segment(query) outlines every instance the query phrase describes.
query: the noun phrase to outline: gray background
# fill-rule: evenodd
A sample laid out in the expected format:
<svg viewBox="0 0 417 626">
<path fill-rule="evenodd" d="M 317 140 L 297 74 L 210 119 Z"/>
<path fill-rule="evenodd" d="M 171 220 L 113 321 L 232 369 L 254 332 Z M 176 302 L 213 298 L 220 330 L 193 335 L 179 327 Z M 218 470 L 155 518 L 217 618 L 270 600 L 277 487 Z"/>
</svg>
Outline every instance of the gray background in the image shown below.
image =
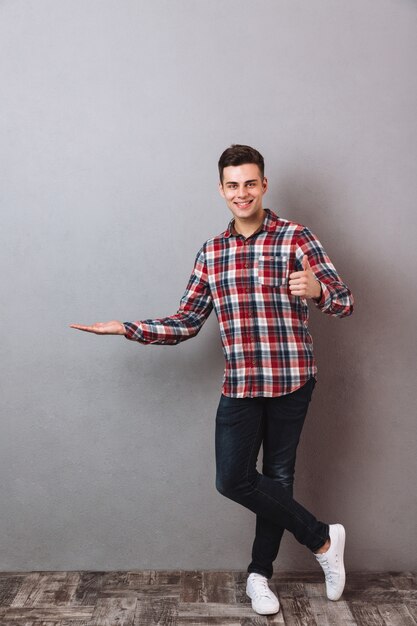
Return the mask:
<svg viewBox="0 0 417 626">
<path fill-rule="evenodd" d="M 0 570 L 27 569 L 247 568 L 255 525 L 254 513 L 219 495 L 214 484 L 214 422 L 223 371 L 223 357 L 214 313 L 196 338 L 177 346 L 142 346 L 120 337 L 101 337 L 69 329 L 68 324 L 112 320 L 130 321 L 176 313 L 199 246 L 208 238 L 224 230 L 231 216 L 217 190 L 217 159 L 230 142 L 251 143 L 264 154 L 270 186 L 263 205 L 312 228 L 354 294 L 357 308 L 351 318 L 327 317 L 311 306 L 311 325 L 320 372 L 298 454 L 295 496 L 323 520 L 344 522 L 348 535 L 346 562 L 349 569 L 410 569 L 416 567 L 416 463 L 415 200 L 417 189 L 416 95 L 417 3 L 404 0 L 227 0 L 71 0 L 4 0 L 0 2 L 1 124 L 1 273 L 2 279 L 0 469 L 1 475 Z M 316 559 L 287 532 L 277 566 L 281 569 L 317 569 Z"/>
</svg>

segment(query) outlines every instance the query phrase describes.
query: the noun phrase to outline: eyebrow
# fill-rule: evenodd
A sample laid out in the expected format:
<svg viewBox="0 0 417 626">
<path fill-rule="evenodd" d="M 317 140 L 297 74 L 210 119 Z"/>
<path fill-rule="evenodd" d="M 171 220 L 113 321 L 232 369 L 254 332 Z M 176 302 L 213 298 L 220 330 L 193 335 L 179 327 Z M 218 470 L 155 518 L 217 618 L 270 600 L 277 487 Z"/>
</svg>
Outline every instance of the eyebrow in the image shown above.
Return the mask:
<svg viewBox="0 0 417 626">
<path fill-rule="evenodd" d="M 257 179 L 251 179 L 243 182 L 245 183 L 244 184 L 250 183 L 253 182 L 257 182 Z M 231 184 L 238 184 L 237 182 L 233 181 L 228 181 L 225 183 L 226 185 Z"/>
</svg>

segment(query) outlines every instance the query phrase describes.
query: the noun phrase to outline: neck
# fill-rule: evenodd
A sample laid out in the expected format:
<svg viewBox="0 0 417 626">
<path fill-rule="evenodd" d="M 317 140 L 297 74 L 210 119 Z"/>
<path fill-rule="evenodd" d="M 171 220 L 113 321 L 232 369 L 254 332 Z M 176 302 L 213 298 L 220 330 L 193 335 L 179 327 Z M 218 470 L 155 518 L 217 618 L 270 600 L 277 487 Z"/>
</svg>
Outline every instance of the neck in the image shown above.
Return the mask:
<svg viewBox="0 0 417 626">
<path fill-rule="evenodd" d="M 246 238 L 256 232 L 262 224 L 264 220 L 265 216 L 265 211 L 262 209 L 259 214 L 254 215 L 247 219 L 240 219 L 237 217 L 235 217 L 234 222 L 234 228 L 237 233 L 242 235 Z"/>
</svg>

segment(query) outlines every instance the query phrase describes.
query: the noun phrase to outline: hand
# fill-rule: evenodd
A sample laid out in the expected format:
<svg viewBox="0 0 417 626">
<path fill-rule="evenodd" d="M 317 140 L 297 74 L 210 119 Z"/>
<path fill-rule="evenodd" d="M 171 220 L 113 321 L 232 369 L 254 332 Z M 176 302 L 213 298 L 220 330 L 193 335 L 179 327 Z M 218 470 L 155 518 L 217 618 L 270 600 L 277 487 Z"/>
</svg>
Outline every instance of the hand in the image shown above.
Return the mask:
<svg viewBox="0 0 417 626">
<path fill-rule="evenodd" d="M 310 266 L 307 255 L 304 255 L 302 261 L 303 271 L 294 272 L 290 274 L 289 287 L 292 295 L 299 296 L 305 298 L 320 298 L 321 294 L 321 286 Z"/>
<path fill-rule="evenodd" d="M 99 322 L 89 326 L 75 324 L 71 324 L 70 327 L 84 331 L 93 333 L 97 334 L 118 335 L 124 335 L 126 331 L 125 326 L 119 321 L 114 320 L 107 322 Z"/>
</svg>

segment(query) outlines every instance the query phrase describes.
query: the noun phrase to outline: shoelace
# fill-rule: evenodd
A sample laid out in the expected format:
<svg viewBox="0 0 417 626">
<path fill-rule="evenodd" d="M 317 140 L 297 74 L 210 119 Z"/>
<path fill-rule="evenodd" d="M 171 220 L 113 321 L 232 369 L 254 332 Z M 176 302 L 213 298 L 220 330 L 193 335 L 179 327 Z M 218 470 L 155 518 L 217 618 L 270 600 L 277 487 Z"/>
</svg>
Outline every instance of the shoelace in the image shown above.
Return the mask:
<svg viewBox="0 0 417 626">
<path fill-rule="evenodd" d="M 257 596 L 258 597 L 260 597 L 265 596 L 270 598 L 271 596 L 271 592 L 268 586 L 267 579 L 266 581 L 263 577 L 257 578 L 257 576 L 254 580 L 255 586 L 254 584 L 255 589 L 254 589 Z M 262 586 L 262 589 L 257 588 Z"/>
<path fill-rule="evenodd" d="M 320 561 L 323 569 L 324 570 L 325 578 L 328 582 L 332 583 L 334 582 L 332 576 L 335 572 L 331 569 L 329 564 L 328 559 L 324 559 Z M 337 564 L 338 560 L 338 555 L 336 555 L 335 559 Z"/>
</svg>

